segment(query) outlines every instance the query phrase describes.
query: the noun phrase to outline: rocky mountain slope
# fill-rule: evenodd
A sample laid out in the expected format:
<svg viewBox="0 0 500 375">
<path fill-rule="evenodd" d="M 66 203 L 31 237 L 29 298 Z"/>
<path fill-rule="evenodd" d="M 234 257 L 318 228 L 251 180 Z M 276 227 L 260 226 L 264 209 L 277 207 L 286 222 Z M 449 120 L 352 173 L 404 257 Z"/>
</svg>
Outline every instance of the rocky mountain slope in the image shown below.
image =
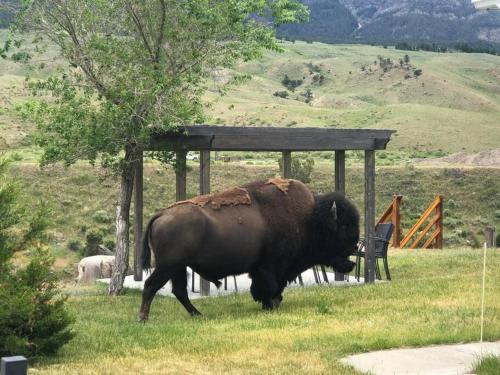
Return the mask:
<svg viewBox="0 0 500 375">
<path fill-rule="evenodd" d="M 311 9 L 311 16 L 309 24 L 284 26 L 281 30 L 282 36 L 292 39 L 315 40 L 326 42 L 347 42 L 352 41 L 386 43 L 405 41 L 449 44 L 460 43 L 494 43 L 500 45 L 500 12 L 476 11 L 469 0 L 303 0 Z"/>
</svg>

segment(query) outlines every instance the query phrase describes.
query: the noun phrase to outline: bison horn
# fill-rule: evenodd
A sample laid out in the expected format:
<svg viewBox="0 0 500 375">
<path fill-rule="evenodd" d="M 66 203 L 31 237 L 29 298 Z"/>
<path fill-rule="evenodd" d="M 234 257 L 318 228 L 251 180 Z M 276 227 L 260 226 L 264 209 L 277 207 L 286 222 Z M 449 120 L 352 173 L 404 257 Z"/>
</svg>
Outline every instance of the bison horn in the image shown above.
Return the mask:
<svg viewBox="0 0 500 375">
<path fill-rule="evenodd" d="M 332 207 L 331 206 L 331 211 L 333 219 L 334 220 L 336 221 L 338 219 L 337 214 L 337 210 L 336 203 L 334 200 Z"/>
</svg>

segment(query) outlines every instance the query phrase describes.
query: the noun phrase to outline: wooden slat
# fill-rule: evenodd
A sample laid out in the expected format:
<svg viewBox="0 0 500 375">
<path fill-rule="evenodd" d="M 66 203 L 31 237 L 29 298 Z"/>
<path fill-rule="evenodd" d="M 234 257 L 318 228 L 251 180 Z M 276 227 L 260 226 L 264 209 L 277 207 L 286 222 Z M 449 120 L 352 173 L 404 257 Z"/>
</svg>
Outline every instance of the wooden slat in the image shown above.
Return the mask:
<svg viewBox="0 0 500 375">
<path fill-rule="evenodd" d="M 375 151 L 366 150 L 365 153 L 365 237 L 366 243 L 365 252 L 365 283 L 375 283 L 375 203 Z"/>
<path fill-rule="evenodd" d="M 438 236 L 440 232 L 440 230 L 438 229 L 436 229 L 427 240 L 424 244 L 423 247 L 423 248 L 427 248 L 431 245 L 432 241 L 434 241 Z"/>
<path fill-rule="evenodd" d="M 414 249 L 417 248 L 417 247 L 420 242 L 429 231 L 432 227 L 434 225 L 440 220 L 440 216 L 438 215 L 436 215 L 421 232 L 417 237 L 414 242 L 410 245 L 410 249 Z"/>
<path fill-rule="evenodd" d="M 176 149 L 226 151 L 280 151 L 284 150 L 295 151 L 346 150 L 365 150 L 384 149 L 394 131 L 390 130 L 366 129 L 355 129 L 291 128 L 261 127 L 236 127 L 204 126 L 186 126 L 176 135 L 168 134 L 156 135 L 150 145 L 149 149 L 153 150 Z"/>
<path fill-rule="evenodd" d="M 134 281 L 142 281 L 143 277 L 143 272 L 140 261 L 142 252 L 143 219 L 143 153 L 141 152 L 139 156 L 139 159 L 136 165 L 134 181 L 135 185 L 134 200 L 134 216 L 135 220 L 134 225 Z"/>
<path fill-rule="evenodd" d="M 441 249 L 443 248 L 443 234 L 444 230 L 443 221 L 444 216 L 443 211 L 443 196 L 439 195 L 438 197 L 439 201 L 439 204 L 436 209 L 437 213 L 440 217 L 440 219 L 437 224 L 437 228 L 439 229 L 439 233 L 437 238 L 436 241 L 436 248 Z"/>
<path fill-rule="evenodd" d="M 394 226 L 394 230 L 392 236 L 392 246 L 398 248 L 400 247 L 401 225 L 400 207 L 403 196 L 401 195 L 395 195 L 391 203 L 383 214 L 378 221 L 377 224 L 384 223 L 391 221 Z"/>
<path fill-rule="evenodd" d="M 210 151 L 205 150 L 200 152 L 200 194 L 202 195 L 210 193 Z M 210 282 L 200 277 L 200 292 L 202 296 L 210 296 Z"/>
<path fill-rule="evenodd" d="M 434 209 L 439 205 L 440 201 L 439 195 L 431 204 L 422 215 L 420 218 L 409 231 L 401 242 L 401 248 L 403 248 L 410 241 L 413 236 L 428 218 Z"/>
</svg>

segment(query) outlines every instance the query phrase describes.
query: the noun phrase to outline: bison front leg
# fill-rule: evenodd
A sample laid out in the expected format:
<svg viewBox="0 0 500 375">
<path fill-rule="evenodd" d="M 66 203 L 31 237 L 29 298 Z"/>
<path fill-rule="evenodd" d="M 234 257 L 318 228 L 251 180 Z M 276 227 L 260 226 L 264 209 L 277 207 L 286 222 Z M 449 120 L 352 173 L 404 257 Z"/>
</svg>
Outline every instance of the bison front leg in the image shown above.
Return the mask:
<svg viewBox="0 0 500 375">
<path fill-rule="evenodd" d="M 268 269 L 262 267 L 251 273 L 252 282 L 250 290 L 253 298 L 257 302 L 261 302 L 263 310 L 272 310 L 277 307 L 278 307 L 282 299 L 281 295 L 282 289 L 279 284 L 276 276 L 274 272 Z"/>
</svg>

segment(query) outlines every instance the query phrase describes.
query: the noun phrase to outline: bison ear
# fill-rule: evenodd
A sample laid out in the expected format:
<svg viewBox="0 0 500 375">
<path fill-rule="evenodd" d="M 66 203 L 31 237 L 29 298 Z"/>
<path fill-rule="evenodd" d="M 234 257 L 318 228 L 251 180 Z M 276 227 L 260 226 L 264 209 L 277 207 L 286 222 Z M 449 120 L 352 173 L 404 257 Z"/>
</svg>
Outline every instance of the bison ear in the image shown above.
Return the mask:
<svg viewBox="0 0 500 375">
<path fill-rule="evenodd" d="M 337 221 L 338 217 L 337 215 L 337 211 L 336 202 L 334 201 L 332 205 L 331 210 L 332 217 L 334 221 Z"/>
</svg>

